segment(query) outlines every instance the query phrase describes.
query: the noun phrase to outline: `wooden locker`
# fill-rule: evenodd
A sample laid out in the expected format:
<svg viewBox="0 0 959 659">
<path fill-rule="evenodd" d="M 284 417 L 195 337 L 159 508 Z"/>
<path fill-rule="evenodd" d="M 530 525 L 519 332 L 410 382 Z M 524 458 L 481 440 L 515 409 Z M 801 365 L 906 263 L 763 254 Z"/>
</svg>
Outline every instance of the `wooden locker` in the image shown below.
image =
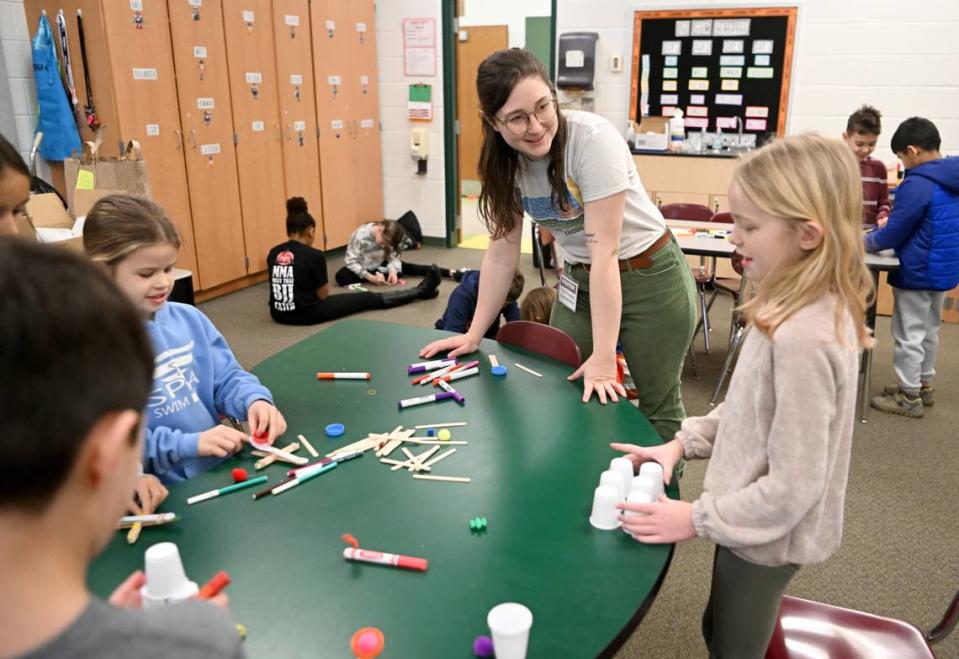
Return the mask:
<svg viewBox="0 0 959 659">
<path fill-rule="evenodd" d="M 381 140 L 381 131 L 379 118 L 378 71 L 375 36 L 375 19 L 373 2 L 357 2 L 352 4 L 353 15 L 350 35 L 353 41 L 353 87 L 349 91 L 354 97 L 353 126 L 353 140 L 355 145 L 359 176 L 356 177 L 357 198 L 357 212 L 356 225 L 384 219 L 384 209 Z"/>
<path fill-rule="evenodd" d="M 277 91 L 283 136 L 282 149 L 284 168 L 286 197 L 302 196 L 308 203 L 310 213 L 316 221 L 316 247 L 322 249 L 324 235 L 319 152 L 316 117 L 316 106 L 308 0 L 273 0 L 273 18 L 276 59 Z"/>
<path fill-rule="evenodd" d="M 247 275 L 235 152 L 233 146 L 233 126 L 221 4 L 220 0 L 169 0 L 170 22 L 186 165 L 193 219 L 199 274 L 200 289 L 208 289 Z"/>
<path fill-rule="evenodd" d="M 268 250 L 285 240 L 285 206 L 281 124 L 278 103 L 271 1 L 267 0 L 243 0 L 243 2 L 225 2 L 223 15 L 234 130 L 236 137 L 236 154 L 247 268 L 249 274 L 265 271 Z"/>
<path fill-rule="evenodd" d="M 353 231 L 360 223 L 357 218 L 355 179 L 364 175 L 355 159 L 356 151 L 350 128 L 353 111 L 349 89 L 353 80 L 351 59 L 355 28 L 351 23 L 352 13 L 348 4 L 337 0 L 313 0 L 310 6 L 317 115 L 320 150 L 320 169 L 322 181 L 325 249 L 332 249 L 346 245 Z"/>
</svg>

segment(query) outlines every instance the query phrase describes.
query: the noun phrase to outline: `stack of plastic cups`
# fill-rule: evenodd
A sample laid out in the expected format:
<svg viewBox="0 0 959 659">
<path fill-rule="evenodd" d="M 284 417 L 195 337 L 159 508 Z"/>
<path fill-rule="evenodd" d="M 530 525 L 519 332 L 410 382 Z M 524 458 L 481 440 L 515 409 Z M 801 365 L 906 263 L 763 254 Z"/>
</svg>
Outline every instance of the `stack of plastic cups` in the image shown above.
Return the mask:
<svg viewBox="0 0 959 659">
<path fill-rule="evenodd" d="M 144 559 L 145 567 L 146 583 L 141 589 L 143 608 L 148 609 L 179 603 L 194 597 L 199 591 L 197 584 L 187 579 L 176 543 L 164 542 L 153 545 L 146 550 Z"/>
</svg>

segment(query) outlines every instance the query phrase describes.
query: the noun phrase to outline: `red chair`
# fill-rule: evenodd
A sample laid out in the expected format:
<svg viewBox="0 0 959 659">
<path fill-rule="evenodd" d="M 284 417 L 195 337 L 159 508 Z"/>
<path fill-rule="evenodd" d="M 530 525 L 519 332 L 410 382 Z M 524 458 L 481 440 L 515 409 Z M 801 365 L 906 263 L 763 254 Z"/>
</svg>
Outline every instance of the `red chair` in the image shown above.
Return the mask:
<svg viewBox="0 0 959 659">
<path fill-rule="evenodd" d="M 496 337 L 497 342 L 522 348 L 557 360 L 578 369 L 582 361 L 580 350 L 576 343 L 568 334 L 557 328 L 539 323 L 523 320 L 506 323 L 501 327 Z"/>
<path fill-rule="evenodd" d="M 911 624 L 899 620 L 787 596 L 783 596 L 779 620 L 765 655 L 766 659 L 809 659 L 825 657 L 848 659 L 934 659 L 930 646 L 946 638 L 954 628 L 959 617 L 959 592 L 957 592 L 939 624 L 925 634 Z"/>
<path fill-rule="evenodd" d="M 660 210 L 665 219 L 671 219 L 708 222 L 712 220 L 713 212 L 710 208 L 702 204 L 684 203 L 674 203 L 661 206 Z"/>
</svg>

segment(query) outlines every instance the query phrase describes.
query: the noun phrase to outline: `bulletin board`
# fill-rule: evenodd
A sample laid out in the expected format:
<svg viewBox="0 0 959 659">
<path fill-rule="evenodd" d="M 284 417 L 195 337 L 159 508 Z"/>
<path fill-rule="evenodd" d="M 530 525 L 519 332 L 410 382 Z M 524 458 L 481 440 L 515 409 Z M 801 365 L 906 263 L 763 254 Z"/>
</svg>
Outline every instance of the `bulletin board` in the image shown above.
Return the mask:
<svg viewBox="0 0 959 659">
<path fill-rule="evenodd" d="M 770 7 L 673 11 L 634 11 L 634 25 L 630 117 L 639 123 L 643 116 L 671 115 L 674 108 L 683 109 L 687 130 L 738 131 L 738 120 L 744 123 L 743 133 L 755 133 L 760 144 L 773 135 L 784 136 L 794 44 L 797 8 L 793 7 Z"/>
</svg>

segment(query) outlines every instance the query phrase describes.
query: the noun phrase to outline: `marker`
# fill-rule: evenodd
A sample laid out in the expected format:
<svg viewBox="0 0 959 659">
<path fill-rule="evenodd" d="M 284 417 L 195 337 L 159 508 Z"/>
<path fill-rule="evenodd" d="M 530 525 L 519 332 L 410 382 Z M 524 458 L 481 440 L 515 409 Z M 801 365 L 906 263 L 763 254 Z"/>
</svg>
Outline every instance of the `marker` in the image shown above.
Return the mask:
<svg viewBox="0 0 959 659">
<path fill-rule="evenodd" d="M 465 405 L 465 398 L 443 379 L 436 380 L 437 385 L 445 391 L 453 395 L 454 400 L 461 405 Z"/>
<path fill-rule="evenodd" d="M 469 362 L 459 364 L 444 373 L 437 372 L 434 376 L 425 381 L 424 384 L 431 382 L 436 386 L 436 383 L 441 377 L 465 370 L 470 369 L 479 365 L 477 359 Z"/>
<path fill-rule="evenodd" d="M 399 409 L 402 409 L 423 404 L 444 400 L 454 397 L 448 392 L 441 392 L 435 394 L 405 399 L 398 402 Z"/>
<path fill-rule="evenodd" d="M 266 482 L 268 479 L 267 475 L 218 489 L 213 490 L 188 498 L 187 501 L 188 505 L 191 505 L 227 494 Z"/>
<path fill-rule="evenodd" d="M 337 380 L 341 379 L 346 380 L 371 380 L 371 373 L 367 372 L 318 372 L 316 375 L 317 380 Z"/>
<path fill-rule="evenodd" d="M 199 599 L 209 599 L 216 596 L 231 583 L 230 575 L 225 571 L 221 570 L 212 577 L 199 591 L 196 597 Z"/>
<path fill-rule="evenodd" d="M 343 550 L 343 555 L 346 560 L 350 560 L 385 565 L 405 569 L 419 571 L 426 571 L 428 567 L 428 559 L 395 554 L 385 553 L 351 547 L 348 547 Z"/>
<path fill-rule="evenodd" d="M 456 363 L 456 359 L 439 359 L 441 360 L 436 360 L 412 364 L 408 366 L 408 375 L 411 375 L 415 373 L 420 373 L 452 365 Z"/>
<path fill-rule="evenodd" d="M 117 528 L 120 529 L 130 528 L 133 524 L 138 523 L 146 526 L 159 525 L 174 521 L 176 518 L 176 514 L 171 512 L 152 514 L 140 515 L 134 515 L 124 516 L 120 518 Z"/>
<path fill-rule="evenodd" d="M 323 466 L 332 462 L 341 463 L 356 458 L 361 457 L 364 453 L 359 451 L 346 454 L 340 457 L 334 458 L 327 458 L 299 467 L 288 469 L 287 476 L 292 477 L 309 470 L 312 468 Z"/>
<path fill-rule="evenodd" d="M 311 470 L 298 475 L 287 482 L 273 489 L 272 494 L 276 496 L 305 482 L 335 468 L 339 464 L 335 461 Z"/>
<path fill-rule="evenodd" d="M 468 369 L 457 371 L 442 377 L 444 381 L 448 382 L 460 379 L 474 375 L 478 375 L 479 371 L 478 367 L 473 367 Z"/>
<path fill-rule="evenodd" d="M 413 379 L 412 384 L 423 384 L 427 383 L 436 377 L 438 377 L 459 368 L 461 365 L 454 361 L 454 363 L 429 373 L 421 375 Z"/>
</svg>

